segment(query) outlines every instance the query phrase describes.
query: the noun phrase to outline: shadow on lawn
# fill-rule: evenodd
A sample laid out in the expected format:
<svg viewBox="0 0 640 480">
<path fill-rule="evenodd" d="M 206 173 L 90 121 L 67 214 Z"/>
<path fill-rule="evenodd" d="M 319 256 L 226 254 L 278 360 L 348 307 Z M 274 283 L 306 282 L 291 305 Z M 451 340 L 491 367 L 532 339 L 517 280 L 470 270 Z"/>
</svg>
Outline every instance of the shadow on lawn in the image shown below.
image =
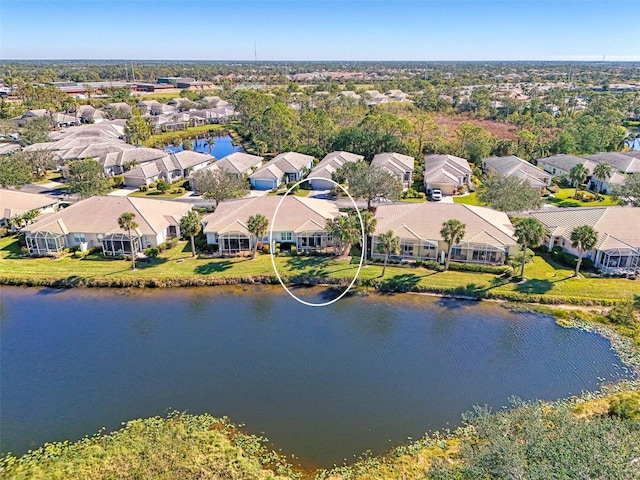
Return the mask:
<svg viewBox="0 0 640 480">
<path fill-rule="evenodd" d="M 219 273 L 231 269 L 233 266 L 233 262 L 226 260 L 220 261 L 215 261 L 202 265 L 198 265 L 194 270 L 195 273 L 203 275 L 206 275 L 214 273 Z"/>
<path fill-rule="evenodd" d="M 541 294 L 546 293 L 551 290 L 555 286 L 552 284 L 556 283 L 545 279 L 530 279 L 523 283 L 518 285 L 515 289 L 517 292 L 529 294 Z"/>
<path fill-rule="evenodd" d="M 399 274 L 389 278 L 383 282 L 380 286 L 381 289 L 386 291 L 407 292 L 413 290 L 417 286 L 420 281 L 421 277 L 415 274 L 411 273 L 412 274 Z"/>
</svg>

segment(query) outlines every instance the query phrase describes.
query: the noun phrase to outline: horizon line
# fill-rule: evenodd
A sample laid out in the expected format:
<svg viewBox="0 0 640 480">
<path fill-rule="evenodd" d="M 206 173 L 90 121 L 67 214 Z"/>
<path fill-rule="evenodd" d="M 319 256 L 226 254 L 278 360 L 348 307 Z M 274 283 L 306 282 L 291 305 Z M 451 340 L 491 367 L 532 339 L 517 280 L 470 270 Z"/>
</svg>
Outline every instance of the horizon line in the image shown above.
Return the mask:
<svg viewBox="0 0 640 480">
<path fill-rule="evenodd" d="M 95 62 L 99 61 L 114 62 L 130 62 L 134 63 L 147 62 L 196 62 L 237 63 L 250 63 L 254 64 L 283 62 L 300 63 L 410 63 L 503 63 L 513 62 L 522 63 L 558 63 L 565 62 L 588 63 L 640 63 L 640 57 L 634 57 L 634 59 L 618 60 L 614 59 L 574 59 L 570 58 L 562 59 L 493 59 L 467 60 L 412 60 L 408 59 L 394 60 L 383 59 L 369 60 L 360 59 L 354 60 L 334 59 L 314 60 L 294 59 L 296 60 L 282 59 L 266 59 L 262 60 L 248 59 L 156 59 L 148 58 L 144 59 L 118 58 L 6 58 L 0 59 L 0 63 L 17 62 L 53 62 L 57 61 L 68 62 L 77 61 L 75 62 L 88 61 Z"/>
</svg>

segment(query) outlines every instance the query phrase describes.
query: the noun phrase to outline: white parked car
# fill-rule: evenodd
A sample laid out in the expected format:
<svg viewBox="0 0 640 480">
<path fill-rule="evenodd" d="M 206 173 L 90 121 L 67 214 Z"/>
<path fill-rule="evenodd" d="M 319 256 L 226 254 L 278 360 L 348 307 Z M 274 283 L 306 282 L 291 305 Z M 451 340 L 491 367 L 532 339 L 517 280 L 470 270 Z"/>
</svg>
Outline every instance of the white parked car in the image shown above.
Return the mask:
<svg viewBox="0 0 640 480">
<path fill-rule="evenodd" d="M 442 200 L 442 193 L 440 189 L 433 189 L 431 195 L 431 200 L 434 201 L 438 201 Z"/>
</svg>

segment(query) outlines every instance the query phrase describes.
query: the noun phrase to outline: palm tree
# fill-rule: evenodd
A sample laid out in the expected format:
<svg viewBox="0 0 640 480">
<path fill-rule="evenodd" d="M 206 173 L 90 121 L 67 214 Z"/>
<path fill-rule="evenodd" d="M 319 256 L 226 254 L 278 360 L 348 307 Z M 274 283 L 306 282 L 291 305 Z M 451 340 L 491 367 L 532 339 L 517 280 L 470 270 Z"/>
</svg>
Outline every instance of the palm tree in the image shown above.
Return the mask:
<svg viewBox="0 0 640 480">
<path fill-rule="evenodd" d="M 250 233 L 256 237 L 255 239 L 253 251 L 252 258 L 256 258 L 258 239 L 263 238 L 266 234 L 268 230 L 268 219 L 263 215 L 258 213 L 258 214 L 249 217 L 247 225 L 247 228 Z"/>
<path fill-rule="evenodd" d="M 191 245 L 192 257 L 196 256 L 195 242 L 194 237 L 199 233 L 201 229 L 201 225 L 200 216 L 196 211 L 192 210 L 185 215 L 181 218 L 180 225 L 180 229 L 183 235 L 190 237 Z"/>
<path fill-rule="evenodd" d="M 589 173 L 586 167 L 581 162 L 570 169 L 568 177 L 575 182 L 576 188 L 574 198 L 578 198 L 578 191 L 581 183 L 585 181 L 588 174 Z"/>
<path fill-rule="evenodd" d="M 598 184 L 597 193 L 599 197 L 602 189 L 602 185 L 604 181 L 608 180 L 612 175 L 612 169 L 610 165 L 606 163 L 599 163 L 594 169 L 593 177 L 598 180 Z"/>
<path fill-rule="evenodd" d="M 135 214 L 131 212 L 125 212 L 120 215 L 118 219 L 118 223 L 120 228 L 127 231 L 130 243 L 131 254 L 132 262 L 132 269 L 135 270 L 135 254 L 136 256 L 134 239 L 132 238 L 131 231 L 136 229 L 138 226 L 134 219 L 135 218 Z"/>
<path fill-rule="evenodd" d="M 385 233 L 378 236 L 377 248 L 378 252 L 385 255 L 384 263 L 382 272 L 380 277 L 384 277 L 389 256 L 398 254 L 400 249 L 400 238 L 394 234 L 393 230 L 389 230 L 389 231 Z"/>
<path fill-rule="evenodd" d="M 366 267 L 367 257 L 367 245 L 369 236 L 373 234 L 378 220 L 374 217 L 373 212 L 367 211 L 360 212 L 362 219 L 364 227 L 364 243 L 361 248 L 364 249 L 364 264 Z M 361 233 L 360 230 L 360 223 L 356 213 L 353 217 L 354 222 L 357 227 L 357 231 Z"/>
<path fill-rule="evenodd" d="M 590 225 L 584 225 L 573 228 L 570 237 L 572 243 L 572 247 L 577 249 L 578 253 L 578 257 L 574 276 L 577 277 L 579 273 L 583 253 L 594 248 L 598 240 L 598 233 Z"/>
<path fill-rule="evenodd" d="M 445 265 L 445 272 L 449 268 L 451 253 L 454 244 L 457 244 L 464 238 L 466 225 L 458 220 L 456 219 L 451 219 L 444 222 L 440 233 L 446 243 L 447 243 L 448 247 L 447 255 Z"/>
<path fill-rule="evenodd" d="M 526 253 L 528 247 L 534 248 L 540 245 L 545 236 L 548 232 L 546 227 L 538 220 L 532 217 L 526 217 L 516 221 L 515 230 L 514 234 L 518 242 L 523 247 L 520 277 L 524 278 L 524 271 L 526 259 Z"/>
</svg>

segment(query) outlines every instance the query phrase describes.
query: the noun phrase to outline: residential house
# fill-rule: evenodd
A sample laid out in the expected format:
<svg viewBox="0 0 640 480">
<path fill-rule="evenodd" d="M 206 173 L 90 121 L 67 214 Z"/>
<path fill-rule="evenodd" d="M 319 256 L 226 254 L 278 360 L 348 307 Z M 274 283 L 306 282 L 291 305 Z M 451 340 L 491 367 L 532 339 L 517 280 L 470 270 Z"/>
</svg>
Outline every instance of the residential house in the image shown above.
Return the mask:
<svg viewBox="0 0 640 480">
<path fill-rule="evenodd" d="M 392 101 L 400 102 L 404 101 L 408 101 L 408 94 L 398 89 L 393 89 L 384 93 L 384 95 Z"/>
<path fill-rule="evenodd" d="M 258 169 L 262 164 L 264 157 L 249 154 L 242 152 L 234 152 L 224 157 L 215 163 L 218 167 L 229 173 L 235 174 L 239 178 L 244 176 L 248 176 L 254 171 Z"/>
<path fill-rule="evenodd" d="M 551 175 L 547 172 L 516 156 L 511 155 L 503 157 L 490 157 L 482 160 L 482 167 L 484 172 L 490 175 L 495 174 L 499 174 L 508 177 L 514 176 L 519 179 L 521 183 L 527 183 L 532 187 L 541 189 L 550 185 L 551 181 Z"/>
<path fill-rule="evenodd" d="M 278 155 L 262 166 L 249 176 L 250 182 L 252 187 L 258 190 L 268 190 L 280 187 L 281 183 L 286 183 L 298 181 L 304 176 L 305 172 L 312 168 L 314 159 L 312 156 L 293 152 L 287 152 Z"/>
<path fill-rule="evenodd" d="M 375 155 L 371 163 L 371 166 L 377 166 L 385 169 L 395 175 L 399 178 L 405 190 L 412 186 L 412 176 L 414 168 L 415 159 L 410 156 L 397 153 L 381 153 L 376 155 Z"/>
<path fill-rule="evenodd" d="M 18 150 L 20 150 L 21 146 L 19 143 L 7 142 L 0 142 L 0 156 L 2 155 L 6 155 L 14 152 Z"/>
<path fill-rule="evenodd" d="M 66 248 L 77 245 L 82 252 L 95 247 L 101 247 L 104 253 L 112 255 L 131 254 L 132 250 L 137 254 L 141 254 L 147 247 L 156 247 L 170 236 L 180 236 L 180 219 L 191 210 L 192 205 L 184 202 L 134 197 L 96 196 L 81 201 L 23 228 L 28 249 L 32 254 L 43 255 L 56 255 Z M 118 219 L 125 212 L 135 213 L 134 219 L 138 226 L 129 238 L 129 233 L 119 228 Z"/>
<path fill-rule="evenodd" d="M 427 193 L 430 194 L 433 189 L 440 189 L 444 195 L 453 195 L 461 187 L 468 187 L 470 182 L 472 171 L 467 160 L 459 157 L 445 154 L 438 154 L 425 156 L 424 175 L 424 183 Z"/>
<path fill-rule="evenodd" d="M 364 156 L 342 151 L 336 151 L 328 154 L 312 169 L 309 175 L 311 187 L 315 190 L 331 190 L 336 185 L 331 181 L 333 175 L 338 168 L 349 162 L 356 162 L 364 159 Z"/>
<path fill-rule="evenodd" d="M 592 226 L 598 234 L 598 241 L 593 250 L 584 253 L 583 256 L 591 259 L 594 266 L 603 272 L 612 274 L 635 273 L 640 272 L 640 208 L 634 207 L 579 207 L 573 208 L 552 209 L 529 213 L 532 217 L 536 218 L 548 228 L 550 233 L 543 242 L 550 252 L 555 246 L 559 246 L 566 252 L 577 255 L 577 250 L 572 247 L 571 232 L 575 227 L 586 225 Z"/>
<path fill-rule="evenodd" d="M 517 254 L 520 248 L 513 236 L 513 227 L 507 215 L 489 208 L 460 204 L 438 203 L 410 203 L 388 204 L 378 206 L 375 213 L 376 226 L 371 243 L 371 258 L 385 258 L 378 250 L 378 237 L 390 230 L 401 239 L 400 253 L 396 257 L 403 260 L 443 260 L 448 247 L 440 233 L 443 223 L 451 219 L 456 219 L 465 224 L 465 235 L 462 241 L 453 247 L 451 261 L 470 263 L 503 264 L 508 256 Z"/>
<path fill-rule="evenodd" d="M 215 158 L 207 154 L 190 151 L 182 151 L 175 153 L 169 153 L 153 162 L 142 165 L 123 174 L 125 185 L 129 187 L 138 187 L 144 185 L 148 185 L 161 179 L 171 183 L 181 179 L 186 178 L 193 173 L 209 165 Z"/>
<path fill-rule="evenodd" d="M 354 91 L 344 90 L 346 91 L 342 91 L 338 94 L 338 98 L 348 98 L 357 101 L 361 99 L 361 95 L 359 95 L 355 92 Z"/>
<path fill-rule="evenodd" d="M 108 176 L 119 175 L 125 173 L 125 168 L 132 168 L 153 162 L 167 156 L 169 154 L 163 150 L 143 147 L 135 147 L 111 152 L 96 158 Z"/>
<path fill-rule="evenodd" d="M 34 118 L 48 116 L 49 114 L 46 109 L 34 109 L 30 110 L 22 115 L 11 119 L 13 123 L 20 127 L 25 126 L 28 121 Z"/>
<path fill-rule="evenodd" d="M 607 163 L 614 169 L 616 169 L 625 174 L 634 174 L 640 172 L 640 158 L 637 158 L 632 155 L 624 154 L 616 152 L 604 152 L 590 155 L 585 155 L 583 158 L 591 160 L 597 163 Z"/>
<path fill-rule="evenodd" d="M 362 95 L 366 100 L 367 106 L 372 106 L 380 104 L 388 103 L 390 98 L 376 90 L 365 90 Z"/>
<path fill-rule="evenodd" d="M 208 244 L 219 245 L 219 252 L 232 254 L 251 251 L 256 241 L 248 230 L 248 219 L 259 212 L 268 219 L 273 230 L 272 242 L 279 243 L 282 250 L 289 249 L 295 245 L 298 251 L 319 250 L 331 247 L 330 240 L 324 230 L 327 221 L 339 215 L 337 205 L 330 201 L 289 195 L 283 198 L 277 197 L 255 197 L 221 202 L 214 212 L 203 217 L 203 231 L 206 235 Z M 269 244 L 268 232 L 264 237 L 257 239 L 257 241 Z"/>
<path fill-rule="evenodd" d="M 568 175 L 571 169 L 578 164 L 582 164 L 588 171 L 590 177 L 593 173 L 593 170 L 598 163 L 588 159 L 567 154 L 557 154 L 549 157 L 541 158 L 536 160 L 537 165 L 545 171 L 555 176 Z"/>
<path fill-rule="evenodd" d="M 59 203 L 59 199 L 53 199 L 45 195 L 29 193 L 16 190 L 0 189 L 0 225 L 5 226 L 11 225 L 12 219 L 22 216 L 31 212 L 42 214 L 47 213 L 51 213 L 57 210 Z"/>
<path fill-rule="evenodd" d="M 118 118 L 122 118 L 130 116 L 132 111 L 132 107 L 128 104 L 124 102 L 114 102 L 108 104 L 103 107 L 103 109 L 107 114 L 109 116 L 113 115 L 117 110 L 119 113 Z"/>
</svg>

